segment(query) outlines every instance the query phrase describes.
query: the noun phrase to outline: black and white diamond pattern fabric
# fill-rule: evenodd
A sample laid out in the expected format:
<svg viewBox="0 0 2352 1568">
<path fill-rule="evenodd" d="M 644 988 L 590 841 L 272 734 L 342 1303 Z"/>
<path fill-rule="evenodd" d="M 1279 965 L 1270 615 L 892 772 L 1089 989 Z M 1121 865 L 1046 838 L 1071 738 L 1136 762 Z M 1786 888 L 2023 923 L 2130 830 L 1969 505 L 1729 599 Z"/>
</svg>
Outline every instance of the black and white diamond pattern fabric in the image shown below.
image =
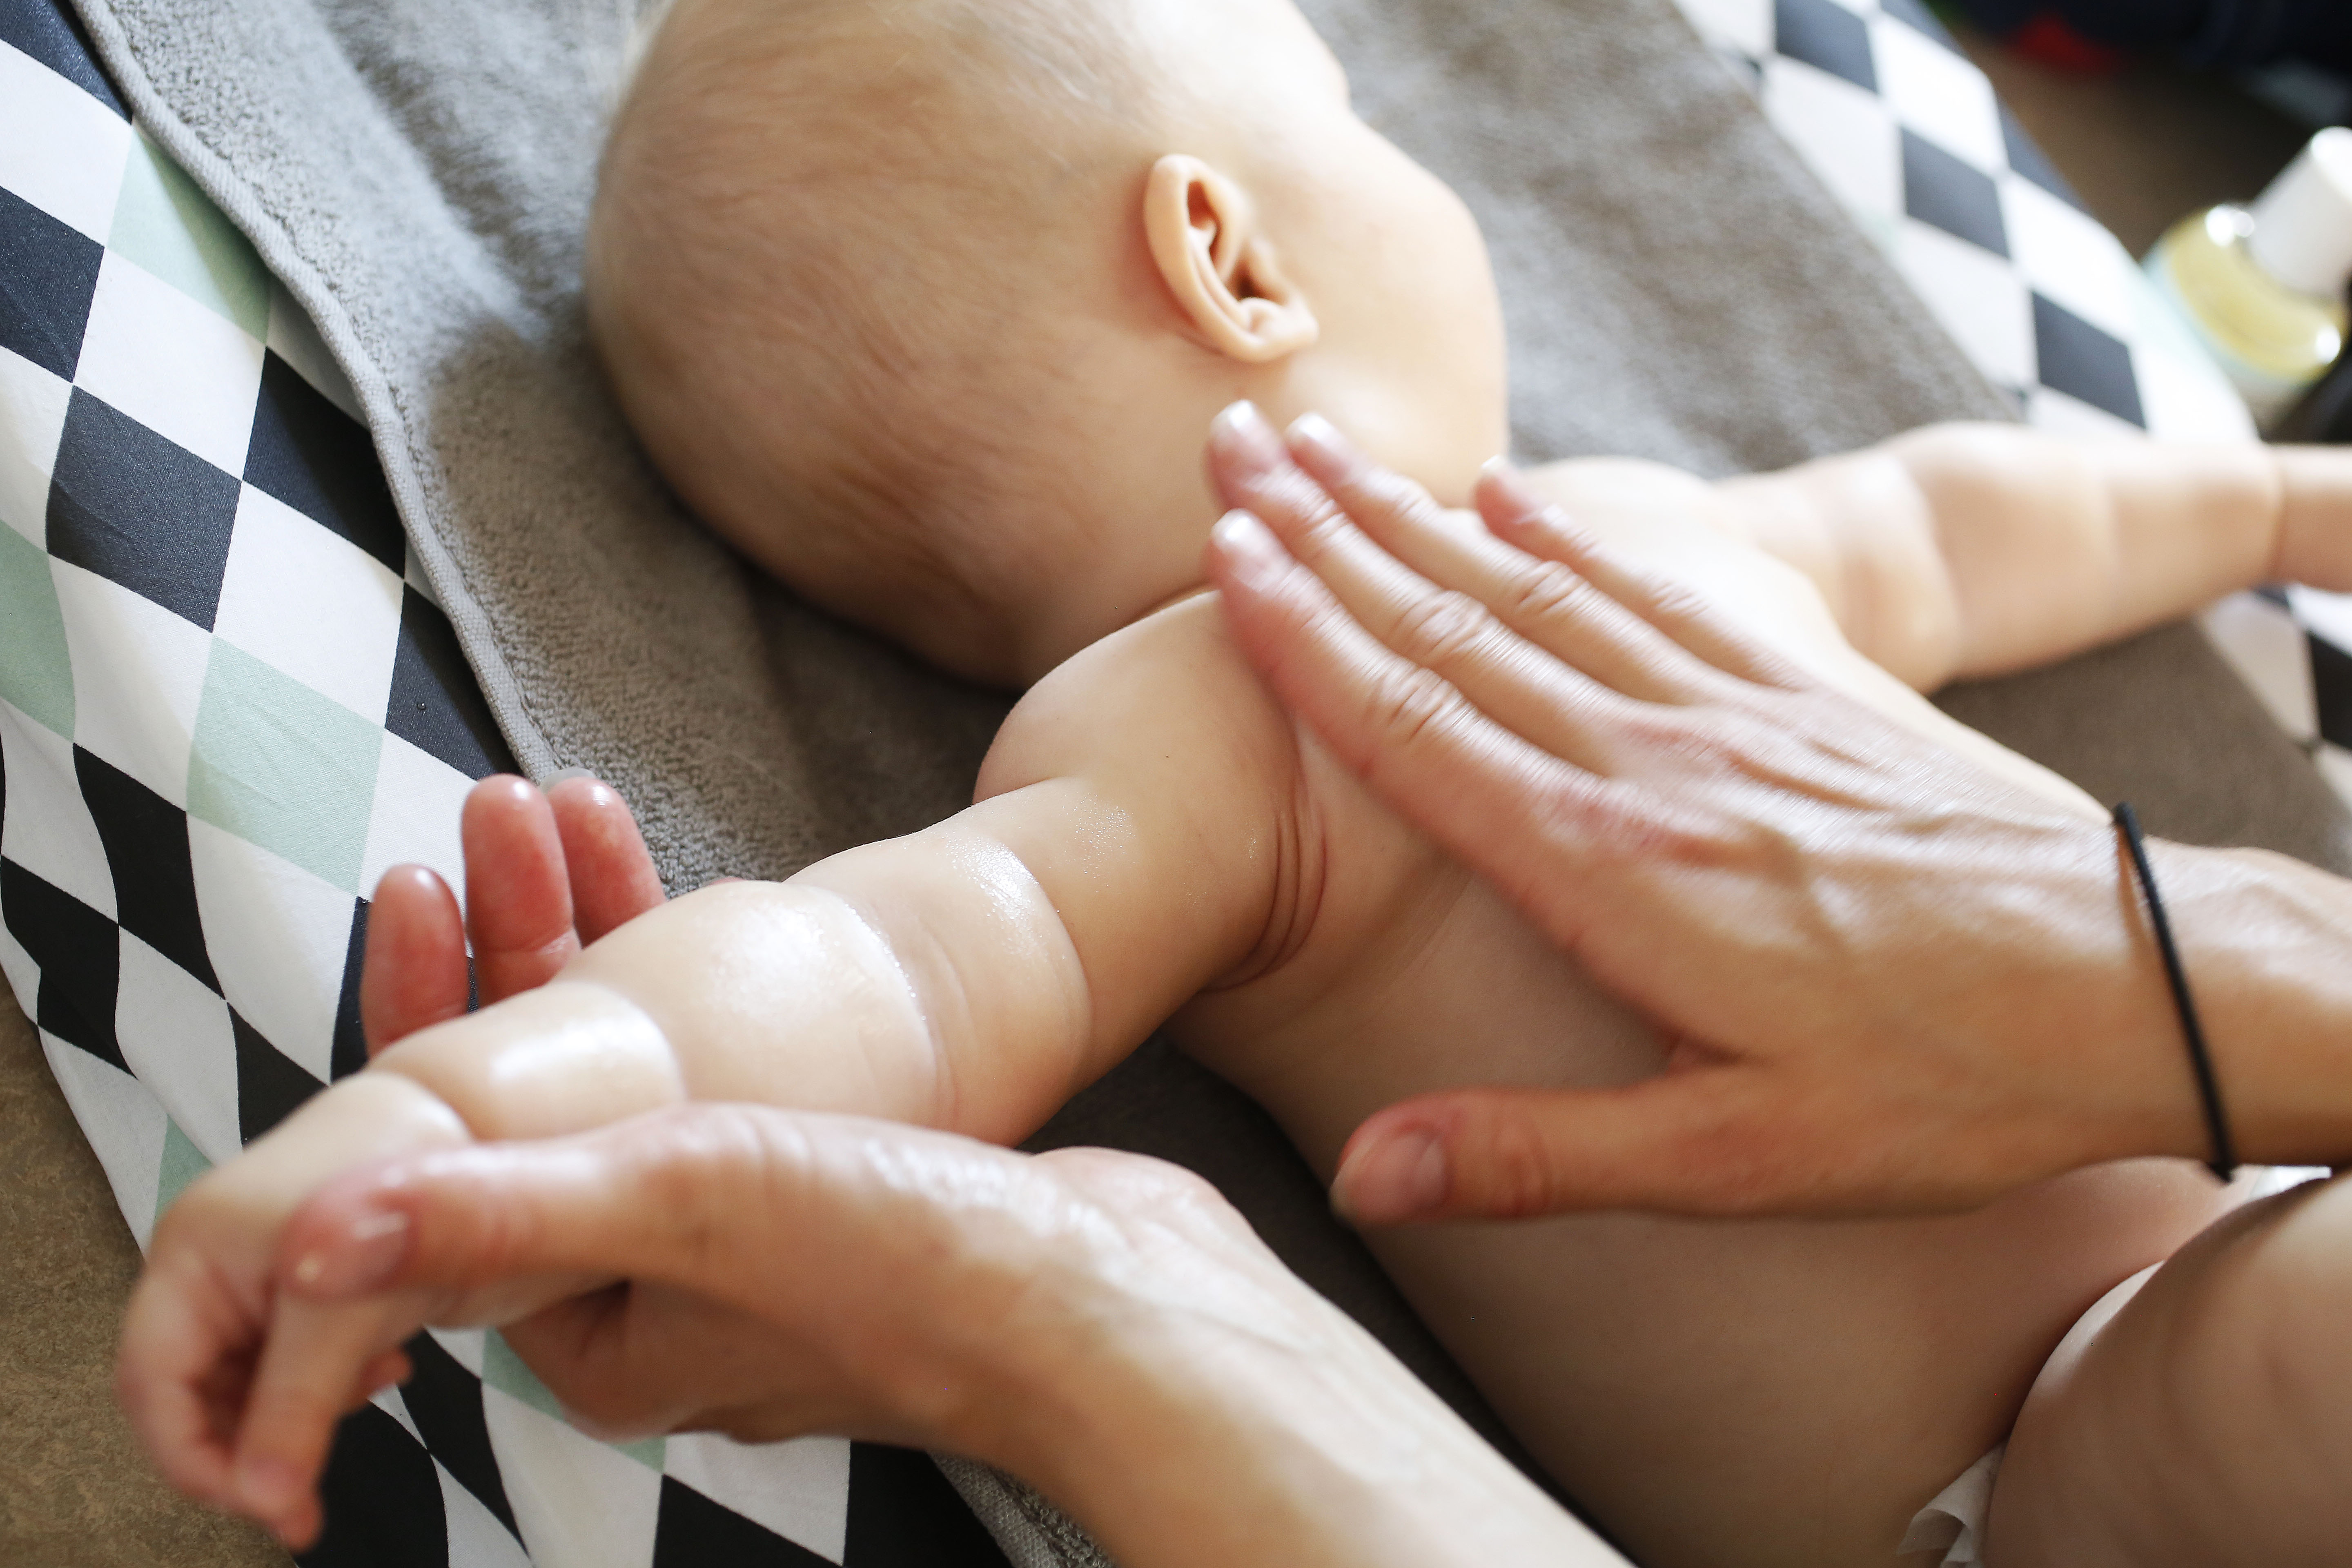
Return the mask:
<svg viewBox="0 0 2352 1568">
<path fill-rule="evenodd" d="M 511 764 L 453 636 L 413 565 L 353 396 L 305 319 L 231 225 L 132 122 L 58 0 L 0 0 L 0 969 L 37 1026 L 46 1053 L 140 1240 L 185 1184 L 362 1059 L 354 996 L 368 888 L 394 861 L 421 860 L 457 882 L 457 808 L 470 780 Z M 1769 115 L 1893 257 L 1954 335 L 2039 424 L 2182 436 L 2243 435 L 2243 415 L 2194 351 L 2147 311 L 2130 260 L 2080 210 L 1923 11 L 1894 0 L 1682 0 L 1704 31 L 1757 85 Z M 331 1532 L 310 1561 L 396 1567 L 1002 1564 L 1003 1557 L 926 1456 L 821 1439 L 751 1449 L 707 1436 L 612 1447 L 582 1436 L 495 1332 L 420 1335 L 414 1378 L 346 1423 L 328 1481 Z M 2297 588 L 2223 606 L 2214 624 L 2270 654 L 2256 686 L 2299 732 L 2352 741 L 2352 610 Z"/>
<path fill-rule="evenodd" d="M 2082 205 L 1921 0 L 1676 0 L 1701 37 L 1752 86 L 1768 118 L 1912 286 L 1937 321 L 2032 425 L 2088 438 L 2139 435 L 2185 441 L 2252 439 L 2254 427 L 2241 400 L 2116 239 Z M 2348 803 L 2352 792 L 2352 597 L 2299 587 L 2231 596 L 2202 617 L 2208 635 Z"/>
<path fill-rule="evenodd" d="M 446 619 L 415 568 L 355 399 L 305 318 L 215 206 L 142 135 L 56 0 L 0 0 L 0 963 L 142 1247 L 159 1214 L 187 1184 L 363 1059 L 355 998 L 369 889 L 391 863 L 422 861 L 459 883 L 458 807 L 472 780 L 513 765 Z M 611 1447 L 583 1436 L 494 1331 L 419 1335 L 414 1378 L 345 1423 L 327 1483 L 331 1531 L 307 1562 L 390 1568 L 653 1568 L 671 1564 L 1002 1564 L 1002 1555 L 927 1456 L 827 1438 L 751 1448 L 708 1436 Z"/>
</svg>

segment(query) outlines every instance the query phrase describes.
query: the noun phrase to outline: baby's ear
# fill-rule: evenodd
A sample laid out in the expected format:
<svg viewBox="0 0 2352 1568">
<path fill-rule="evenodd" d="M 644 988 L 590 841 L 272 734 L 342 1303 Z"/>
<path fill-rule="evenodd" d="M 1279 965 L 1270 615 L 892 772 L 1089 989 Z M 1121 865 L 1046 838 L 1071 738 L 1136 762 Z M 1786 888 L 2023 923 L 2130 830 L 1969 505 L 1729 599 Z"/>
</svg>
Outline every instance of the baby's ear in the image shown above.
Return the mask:
<svg viewBox="0 0 2352 1568">
<path fill-rule="evenodd" d="M 1257 230 L 1253 203 L 1240 186 L 1196 157 L 1171 153 L 1153 165 L 1144 198 L 1145 228 L 1153 259 L 1174 300 L 1195 331 L 1216 350 L 1247 363 L 1267 363 L 1314 345 L 1320 329 L 1303 294 L 1280 271 L 1271 244 Z"/>
</svg>

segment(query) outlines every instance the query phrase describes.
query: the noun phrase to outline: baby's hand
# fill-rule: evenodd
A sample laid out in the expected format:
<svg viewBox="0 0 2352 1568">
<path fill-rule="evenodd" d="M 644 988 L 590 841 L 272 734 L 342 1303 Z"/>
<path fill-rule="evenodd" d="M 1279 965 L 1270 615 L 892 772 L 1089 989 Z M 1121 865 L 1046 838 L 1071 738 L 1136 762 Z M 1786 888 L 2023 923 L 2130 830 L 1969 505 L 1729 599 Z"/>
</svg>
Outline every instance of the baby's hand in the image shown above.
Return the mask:
<svg viewBox="0 0 2352 1568">
<path fill-rule="evenodd" d="M 263 1139 L 190 1187 L 158 1223 L 147 1267 L 129 1306 L 118 1365 L 117 1392 L 136 1431 L 167 1479 L 199 1500 L 255 1517 L 297 1549 L 315 1536 L 320 1519 L 311 1489 L 337 1421 L 383 1384 L 406 1374 L 397 1347 L 424 1322 L 433 1304 L 413 1293 L 326 1308 L 277 1297 L 270 1285 L 280 1233 L 301 1199 L 340 1171 L 388 1155 L 464 1144 L 471 1138 L 457 1115 L 419 1084 L 394 1074 L 361 1074 L 316 1097 Z"/>
<path fill-rule="evenodd" d="M 273 1296 L 272 1266 L 299 1269 L 301 1260 L 275 1258 L 287 1215 L 328 1176 L 382 1157 L 471 1141 L 463 1121 L 425 1088 L 394 1073 L 367 1073 L 336 1085 L 241 1155 L 194 1185 L 159 1223 L 146 1272 L 131 1304 L 118 1370 L 119 1393 L 137 1431 L 168 1479 L 200 1500 L 257 1518 L 298 1547 L 316 1535 L 320 1521 L 313 1487 L 337 1421 L 377 1389 L 407 1374 L 398 1346 L 426 1321 L 499 1321 L 583 1288 L 580 1280 L 525 1282 L 493 1300 L 404 1294 L 331 1308 Z M 372 910 L 361 1005 L 372 1056 L 412 1032 L 463 1015 L 467 996 L 466 934 L 470 930 L 482 1000 L 492 1003 L 549 981 L 584 943 L 663 900 L 661 887 L 625 806 L 609 788 L 585 778 L 562 781 L 546 796 L 520 779 L 495 778 L 475 787 L 463 823 L 469 895 L 467 924 L 441 879 L 420 867 L 387 872 Z"/>
<path fill-rule="evenodd" d="M 362 1017 L 372 1055 L 420 1028 L 463 1015 L 467 1005 L 467 937 L 471 936 L 476 982 L 484 1005 L 546 984 L 586 944 L 665 900 L 665 893 L 627 805 L 616 792 L 593 778 L 573 775 L 542 793 L 525 779 L 501 775 L 478 782 L 467 799 L 462 824 L 468 903 L 461 924 L 457 900 L 439 877 L 422 866 L 396 866 L 383 876 L 372 908 L 361 990 Z"/>
</svg>

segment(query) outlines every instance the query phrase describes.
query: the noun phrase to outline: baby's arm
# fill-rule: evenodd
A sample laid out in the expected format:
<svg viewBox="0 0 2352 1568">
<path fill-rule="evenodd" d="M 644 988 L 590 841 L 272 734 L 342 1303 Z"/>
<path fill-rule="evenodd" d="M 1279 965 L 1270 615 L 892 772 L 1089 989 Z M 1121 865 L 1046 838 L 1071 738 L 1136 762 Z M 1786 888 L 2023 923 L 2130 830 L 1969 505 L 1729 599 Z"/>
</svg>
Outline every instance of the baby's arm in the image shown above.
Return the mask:
<svg viewBox="0 0 2352 1568">
<path fill-rule="evenodd" d="M 1270 805 L 1287 800 L 1294 752 L 1242 668 L 1159 645 L 1139 654 L 1134 631 L 1098 646 L 1032 691 L 983 769 L 981 804 L 934 829 L 835 856 L 785 883 L 718 885 L 654 910 L 587 950 L 549 984 L 404 1039 L 192 1190 L 166 1218 L 126 1332 L 122 1379 L 143 1434 L 173 1480 L 212 1500 L 256 1512 L 298 1539 L 316 1528 L 309 1485 L 357 1378 L 431 1310 L 413 1300 L 320 1313 L 269 1303 L 265 1290 L 278 1235 L 292 1207 L 331 1174 L 405 1147 L 576 1131 L 690 1097 L 876 1114 L 1007 1142 L 1021 1138 L 1201 987 L 1244 963 L 1264 933 L 1280 860 Z M 1104 683 L 1116 683 L 1133 723 L 1100 723 Z M 264 1499 L 237 1485 L 260 1459 L 271 1483 Z M 1171 751 L 1197 765 L 1166 769 Z"/>
<path fill-rule="evenodd" d="M 2070 442 L 2014 426 L 1950 425 L 1927 428 L 1864 450 L 1719 486 L 1742 533 L 1811 577 L 1855 647 L 1918 689 L 2028 668 L 2169 620 L 2232 591 L 2274 581 L 2352 589 L 2352 455 L 2327 448 Z"/>
</svg>

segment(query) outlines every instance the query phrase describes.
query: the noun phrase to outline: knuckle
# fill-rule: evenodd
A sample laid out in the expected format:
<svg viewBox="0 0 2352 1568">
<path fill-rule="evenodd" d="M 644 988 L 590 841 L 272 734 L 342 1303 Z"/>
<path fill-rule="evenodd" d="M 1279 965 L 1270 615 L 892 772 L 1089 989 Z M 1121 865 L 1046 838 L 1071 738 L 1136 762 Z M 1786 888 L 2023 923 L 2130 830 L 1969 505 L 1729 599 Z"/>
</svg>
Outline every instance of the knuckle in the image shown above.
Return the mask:
<svg viewBox="0 0 2352 1568">
<path fill-rule="evenodd" d="M 1711 615 L 1706 600 L 1689 585 L 1675 580 L 1650 578 L 1642 580 L 1641 588 L 1651 610 L 1658 619 L 1677 623 L 1706 620 Z"/>
<path fill-rule="evenodd" d="M 1477 1211 L 1497 1217 L 1524 1217 L 1546 1213 L 1557 1206 L 1560 1173 L 1556 1168 L 1551 1148 L 1531 1119 L 1518 1110 L 1496 1107 L 1481 1119 L 1472 1158 L 1464 1164 L 1477 1173 L 1475 1188 L 1462 1196 L 1471 1199 Z"/>
<path fill-rule="evenodd" d="M 1355 487 L 1355 498 L 1360 507 L 1401 521 L 1426 525 L 1437 523 L 1439 510 L 1427 489 L 1412 479 L 1390 470 L 1374 470 L 1360 477 Z"/>
<path fill-rule="evenodd" d="M 1506 603 L 1506 617 L 1519 625 L 1544 625 L 1578 620 L 1592 608 L 1595 592 L 1584 579 L 1559 563 L 1532 559 L 1509 583 Z"/>
<path fill-rule="evenodd" d="M 1297 530 L 1300 547 L 1312 553 L 1328 549 L 1332 540 L 1353 527 L 1346 512 L 1320 486 L 1304 473 L 1293 470 L 1265 482 L 1263 498 Z"/>
<path fill-rule="evenodd" d="M 1494 628 L 1493 617 L 1476 601 L 1457 591 L 1445 590 L 1416 603 L 1400 616 L 1394 630 L 1400 652 L 1425 665 L 1440 666 L 1455 662 L 1474 655 Z"/>
<path fill-rule="evenodd" d="M 1367 699 L 1369 727 L 1376 739 L 1375 754 L 1381 748 L 1409 749 L 1421 742 L 1429 731 L 1444 721 L 1454 698 L 1451 686 L 1429 669 L 1416 667 L 1406 671 L 1383 675 L 1374 685 Z"/>
<path fill-rule="evenodd" d="M 762 1189 L 770 1174 L 769 1145 L 762 1125 L 745 1105 L 714 1104 L 694 1107 L 692 1114 L 644 1131 L 652 1141 L 635 1172 L 655 1212 L 660 1213 L 680 1254 L 690 1258 L 709 1258 L 725 1251 L 730 1226 L 740 1219 L 744 1194 Z"/>
</svg>

